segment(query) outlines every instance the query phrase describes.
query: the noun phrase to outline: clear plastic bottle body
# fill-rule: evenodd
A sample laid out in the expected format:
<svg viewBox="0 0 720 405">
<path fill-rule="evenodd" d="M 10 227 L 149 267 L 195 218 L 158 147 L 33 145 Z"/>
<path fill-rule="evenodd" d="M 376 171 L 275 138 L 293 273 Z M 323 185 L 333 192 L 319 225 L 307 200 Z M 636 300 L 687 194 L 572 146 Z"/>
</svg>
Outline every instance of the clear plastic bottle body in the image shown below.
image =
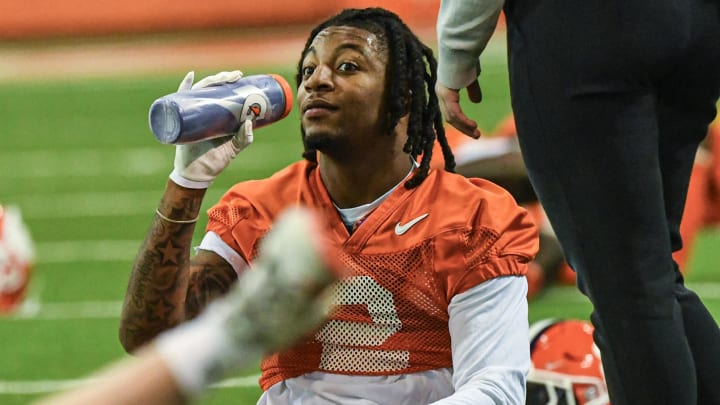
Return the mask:
<svg viewBox="0 0 720 405">
<path fill-rule="evenodd" d="M 272 74 L 246 76 L 235 82 L 168 94 L 153 102 L 149 111 L 149 127 L 159 142 L 169 144 L 186 144 L 229 135 L 237 132 L 242 122 L 246 120 L 252 120 L 254 129 L 270 124 L 287 116 L 292 106 L 292 92 L 286 80 L 280 76 Z"/>
</svg>

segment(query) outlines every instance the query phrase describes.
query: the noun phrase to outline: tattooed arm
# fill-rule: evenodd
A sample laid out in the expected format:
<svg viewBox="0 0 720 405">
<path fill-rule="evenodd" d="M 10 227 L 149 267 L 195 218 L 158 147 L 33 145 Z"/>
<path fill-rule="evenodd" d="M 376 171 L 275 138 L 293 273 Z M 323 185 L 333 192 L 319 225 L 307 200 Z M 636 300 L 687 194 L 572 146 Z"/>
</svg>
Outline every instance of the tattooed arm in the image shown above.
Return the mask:
<svg viewBox="0 0 720 405">
<path fill-rule="evenodd" d="M 156 215 L 134 263 L 123 307 L 119 334 L 121 343 L 127 351 L 132 351 L 153 338 L 159 333 L 197 315 L 209 300 L 227 291 L 236 276 L 230 265 L 212 252 L 203 252 L 191 260 L 190 253 L 193 233 L 195 226 L 193 219 L 197 218 L 205 192 L 217 175 L 245 148 L 253 142 L 252 120 L 244 120 L 236 133 L 228 136 L 187 144 L 176 145 L 174 167 Z M 205 78 L 193 85 L 194 73 L 189 71 L 177 89 L 183 91 L 235 81 L 242 77 L 241 71 L 219 73 Z M 176 223 L 172 221 L 188 221 L 188 223 Z"/>
<path fill-rule="evenodd" d="M 151 226 L 134 262 L 122 311 L 119 335 L 122 346 L 130 352 L 152 339 L 161 332 L 197 315 L 208 302 L 227 291 L 236 278 L 235 272 L 226 261 L 214 253 L 201 250 L 191 261 L 190 252 L 195 223 L 179 224 L 166 221 L 156 214 Z M 163 216 L 176 220 L 190 220 L 198 217 L 205 189 L 190 189 L 181 187 L 169 180 L 158 210 Z"/>
</svg>

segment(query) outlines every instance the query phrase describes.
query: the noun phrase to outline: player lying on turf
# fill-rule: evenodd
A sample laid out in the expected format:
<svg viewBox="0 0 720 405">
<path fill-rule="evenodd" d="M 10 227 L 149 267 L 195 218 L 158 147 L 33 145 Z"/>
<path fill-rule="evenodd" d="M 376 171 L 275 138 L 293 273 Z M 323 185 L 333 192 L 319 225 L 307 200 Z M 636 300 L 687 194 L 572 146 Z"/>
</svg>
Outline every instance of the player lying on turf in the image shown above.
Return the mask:
<svg viewBox="0 0 720 405">
<path fill-rule="evenodd" d="M 211 383 L 233 372 L 252 365 L 264 353 L 284 347 L 306 334 L 323 319 L 328 308 L 333 273 L 338 271 L 336 253 L 322 240 L 317 220 L 311 211 L 298 208 L 285 211 L 263 241 L 252 271 L 245 272 L 234 288 L 224 296 L 213 302 L 201 316 L 161 335 L 152 343 L 138 351 L 137 358 L 126 359 L 97 374 L 84 385 L 42 400 L 43 405 L 137 405 L 158 405 L 181 404 L 196 398 Z"/>
<path fill-rule="evenodd" d="M 453 151 L 456 163 L 456 172 L 467 177 L 476 177 L 489 180 L 508 190 L 522 206 L 528 210 L 539 229 L 540 250 L 534 260 L 529 264 L 527 276 L 528 284 L 528 299 L 534 299 L 546 284 L 560 281 L 566 284 L 573 284 L 575 280 L 573 271 L 565 263 L 561 249 L 532 188 L 526 172 L 515 133 L 515 126 L 511 116 L 501 122 L 494 131 L 486 131 L 487 135 L 477 139 L 471 138 L 448 124 L 445 129 L 448 143 Z M 436 168 L 441 167 L 442 163 L 436 156 L 431 165 Z"/>
<path fill-rule="evenodd" d="M 575 283 L 575 274 L 566 263 L 557 239 L 533 190 L 523 163 L 518 141 L 514 117 L 510 115 L 502 120 L 493 131 L 487 131 L 484 137 L 477 139 L 470 138 L 451 126 L 446 126 L 446 136 L 455 156 L 457 173 L 470 177 L 477 177 L 490 180 L 507 189 L 533 216 L 540 231 L 540 251 L 528 270 L 528 298 L 534 298 L 547 285 L 557 283 L 568 285 Z M 697 236 L 704 228 L 720 225 L 720 120 L 716 120 L 709 128 L 707 137 L 699 149 L 691 176 L 685 212 L 680 226 L 683 242 L 683 248 L 673 253 L 673 257 L 685 275 L 687 273 L 688 259 Z M 441 167 L 442 163 L 437 159 L 433 159 L 433 167 Z"/>
<path fill-rule="evenodd" d="M 519 207 L 508 192 L 492 183 L 451 173 L 454 156 L 447 146 L 435 91 L 435 57 L 395 14 L 378 8 L 344 11 L 313 28 L 303 50 L 297 73 L 298 99 L 305 159 L 282 169 L 268 179 L 236 183 L 208 213 L 209 223 L 196 255 L 190 258 L 192 233 L 206 187 L 251 140 L 249 131 L 224 140 L 177 147 L 175 165 L 152 226 L 134 264 L 122 315 L 120 334 L 124 347 L 131 352 L 161 332 L 197 315 L 213 299 L 225 293 L 242 273 L 251 272 L 257 246 L 279 213 L 289 207 L 306 204 L 321 213 L 332 243 L 341 248 L 341 261 L 349 272 L 337 289 L 330 318 L 317 331 L 294 346 L 263 358 L 260 404 L 294 403 L 391 404 L 521 404 L 525 397 L 525 377 L 530 367 L 525 273 L 538 248 L 537 230 L 526 210 Z M 435 140 L 440 142 L 448 170 L 429 170 Z"/>
</svg>

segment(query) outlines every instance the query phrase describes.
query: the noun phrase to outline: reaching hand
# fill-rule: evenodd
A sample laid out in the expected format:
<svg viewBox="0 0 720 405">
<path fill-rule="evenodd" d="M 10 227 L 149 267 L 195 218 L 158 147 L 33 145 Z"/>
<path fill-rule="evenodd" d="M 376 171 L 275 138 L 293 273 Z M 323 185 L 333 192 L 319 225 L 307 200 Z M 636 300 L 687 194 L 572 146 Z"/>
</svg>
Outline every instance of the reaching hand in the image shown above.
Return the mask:
<svg viewBox="0 0 720 405">
<path fill-rule="evenodd" d="M 214 300 L 197 318 L 159 336 L 155 345 L 183 391 L 190 396 L 200 393 L 208 384 L 246 367 L 263 355 L 290 345 L 318 326 L 325 317 L 330 307 L 336 273 L 340 271 L 337 253 L 328 244 L 315 214 L 306 209 L 293 208 L 281 215 L 260 245 L 260 252 L 252 267 L 246 270 L 227 294 Z"/>
<path fill-rule="evenodd" d="M 333 274 L 338 271 L 336 251 L 331 248 L 313 212 L 300 208 L 291 208 L 284 212 L 275 223 L 272 229 L 261 242 L 259 253 L 251 268 L 240 276 L 236 288 L 227 294 L 228 305 L 233 308 L 223 326 L 236 345 L 257 346 L 265 352 L 275 351 L 294 342 L 320 324 L 327 314 L 331 301 Z"/>
<path fill-rule="evenodd" d="M 460 104 L 460 95 L 459 90 L 448 88 L 438 83 L 436 85 L 436 92 L 438 96 L 440 109 L 446 121 L 463 133 L 475 139 L 479 138 L 481 134 L 478 128 L 477 122 L 471 119 L 464 113 Z M 478 81 L 476 80 L 467 86 L 467 90 L 470 101 L 477 103 L 481 102 L 482 98 L 482 93 Z"/>
<path fill-rule="evenodd" d="M 229 164 L 241 151 L 253 142 L 252 121 L 243 121 L 237 133 L 224 137 L 188 144 L 177 145 L 173 171 L 170 175 L 170 179 L 177 184 L 187 188 L 203 189 L 208 187 L 212 182 Z M 243 76 L 242 72 L 236 70 L 223 72 L 206 77 L 193 85 L 194 72 L 189 72 L 182 81 L 178 88 L 179 92 L 237 81 Z"/>
</svg>

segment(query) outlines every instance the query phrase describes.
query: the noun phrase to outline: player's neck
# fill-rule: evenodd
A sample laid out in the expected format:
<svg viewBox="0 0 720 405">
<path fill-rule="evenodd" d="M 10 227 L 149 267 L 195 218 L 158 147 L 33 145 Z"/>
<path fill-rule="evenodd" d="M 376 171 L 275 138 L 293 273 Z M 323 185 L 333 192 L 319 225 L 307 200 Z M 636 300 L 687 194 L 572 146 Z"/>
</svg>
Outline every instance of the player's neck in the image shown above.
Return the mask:
<svg viewBox="0 0 720 405">
<path fill-rule="evenodd" d="M 378 198 L 394 187 L 405 178 L 414 166 L 408 154 L 399 154 L 391 159 L 386 159 L 382 161 L 377 161 L 373 159 L 366 159 L 360 164 L 349 164 L 342 162 L 338 162 L 326 156 L 321 155 L 319 160 L 320 174 L 324 184 L 335 204 L 340 208 L 348 208 L 370 203 Z"/>
</svg>

